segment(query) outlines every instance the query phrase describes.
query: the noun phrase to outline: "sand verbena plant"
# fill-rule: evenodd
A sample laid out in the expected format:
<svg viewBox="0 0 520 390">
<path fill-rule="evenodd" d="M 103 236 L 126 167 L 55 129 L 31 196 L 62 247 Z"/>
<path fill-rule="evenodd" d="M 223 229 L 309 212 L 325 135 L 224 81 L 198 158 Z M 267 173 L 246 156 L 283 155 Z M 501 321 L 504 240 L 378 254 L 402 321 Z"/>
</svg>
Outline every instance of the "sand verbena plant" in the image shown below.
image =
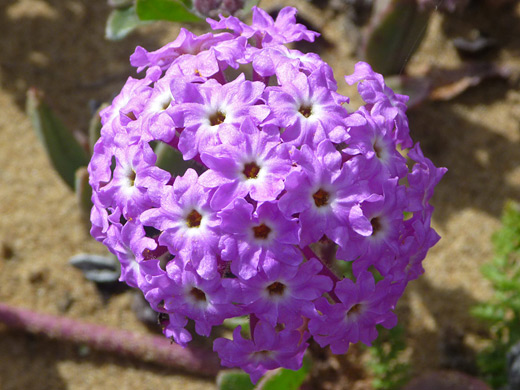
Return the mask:
<svg viewBox="0 0 520 390">
<path fill-rule="evenodd" d="M 183 346 L 193 338 L 185 325 L 192 320 L 199 335 L 209 336 L 213 327 L 232 317 L 249 316 L 250 335 L 245 337 L 237 326 L 231 339 L 218 337 L 213 344 L 224 366 L 244 368 L 255 383 L 267 370 L 279 367 L 299 369 L 310 337 L 337 354 L 345 353 L 352 342 L 370 343 L 377 337 L 376 324 L 391 328 L 398 322 L 393 310 L 408 282 L 423 273 L 422 259 L 439 238 L 430 225 L 433 208 L 428 201 L 446 169 L 436 168 L 409 136 L 405 96 L 395 94 L 367 63 L 357 63 L 353 74 L 344 79 L 350 84 L 358 83 L 358 92 L 367 104 L 353 112 L 344 108 L 349 98 L 339 94 L 332 70 L 318 55 L 291 50 L 285 44 L 301 40 L 313 41 L 317 34 L 295 22 L 295 8 L 283 8 L 275 21 L 260 8 L 254 8 L 251 26 L 232 16 L 208 21 L 214 32 L 198 36 L 183 28 L 176 40 L 152 53 L 138 46 L 130 62 L 146 74 L 140 79 L 129 78 L 121 92 L 101 114 L 103 126 L 89 166 L 90 182 L 93 189 L 92 235 L 107 246 L 121 261 L 121 280 L 142 290 L 150 305 L 160 313 L 164 334 Z M 336 262 L 352 262 L 352 277 L 344 277 L 336 272 Z M 335 256 L 327 259 L 316 255 L 322 245 L 334 245 Z"/>
</svg>

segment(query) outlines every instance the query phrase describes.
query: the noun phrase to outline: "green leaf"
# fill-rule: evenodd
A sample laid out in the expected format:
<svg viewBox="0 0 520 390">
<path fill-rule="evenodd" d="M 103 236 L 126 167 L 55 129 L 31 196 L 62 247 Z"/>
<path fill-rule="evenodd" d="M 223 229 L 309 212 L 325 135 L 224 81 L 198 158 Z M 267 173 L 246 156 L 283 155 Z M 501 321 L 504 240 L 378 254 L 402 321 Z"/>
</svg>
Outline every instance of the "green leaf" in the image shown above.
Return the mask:
<svg viewBox="0 0 520 390">
<path fill-rule="evenodd" d="M 504 314 L 503 310 L 500 310 L 494 306 L 487 304 L 475 305 L 470 311 L 472 315 L 483 320 L 495 323 L 504 320 Z"/>
<path fill-rule="evenodd" d="M 262 378 L 255 389 L 256 390 L 298 390 L 309 374 L 311 364 L 309 358 L 304 358 L 302 367 L 299 370 L 295 371 L 283 368 L 270 371 Z"/>
<path fill-rule="evenodd" d="M 101 122 L 100 112 L 108 106 L 108 103 L 103 103 L 96 111 L 92 117 L 89 123 L 89 144 L 90 152 L 93 153 L 94 146 L 98 139 L 99 139 L 102 125 Z"/>
<path fill-rule="evenodd" d="M 223 321 L 223 326 L 224 326 L 229 329 L 234 330 L 237 326 L 241 326 L 243 330 L 245 328 L 249 329 L 249 317 L 247 316 L 242 316 L 240 317 L 236 317 L 228 318 Z"/>
<path fill-rule="evenodd" d="M 115 9 L 110 12 L 106 25 L 105 32 L 105 37 L 110 40 L 119 40 L 125 37 L 136 28 L 147 23 L 139 19 L 136 13 L 135 6 L 121 9 Z"/>
<path fill-rule="evenodd" d="M 244 6 L 242 9 L 242 14 L 237 16 L 242 19 L 242 15 L 243 16 L 250 14 L 253 7 L 258 5 L 260 1 L 261 0 L 245 0 L 244 5 Z"/>
<path fill-rule="evenodd" d="M 90 216 L 91 210 L 93 205 L 91 200 L 92 194 L 92 189 L 89 183 L 89 176 L 88 171 L 86 167 L 81 167 L 76 171 L 75 180 L 75 190 L 78 203 L 82 220 L 87 229 L 90 230 L 91 224 L 90 220 Z"/>
<path fill-rule="evenodd" d="M 174 176 L 182 176 L 188 168 L 192 168 L 196 170 L 199 175 L 204 171 L 204 168 L 196 162 L 192 160 L 184 160 L 182 154 L 179 150 L 175 149 L 163 142 L 160 142 L 155 146 L 154 151 L 157 156 L 156 166 L 169 172 Z"/>
<path fill-rule="evenodd" d="M 520 284 L 518 256 L 520 249 L 520 207 L 516 202 L 508 201 L 505 206 L 502 218 L 502 228 L 493 235 L 493 240 L 495 255 L 492 263 L 485 265 L 481 270 L 483 275 L 492 282 L 494 290 L 494 297 L 490 301 L 474 306 L 470 312 L 477 317 L 489 321 L 491 326 L 489 327 L 492 339 L 492 344 L 478 354 L 477 359 L 481 374 L 494 388 L 502 388 L 507 382 L 507 361 L 505 357 L 510 347 L 520 341 L 520 326 L 519 322 L 520 310 Z"/>
<path fill-rule="evenodd" d="M 421 11 L 414 0 L 390 0 L 386 6 L 374 13 L 370 26 L 366 31 L 361 53 L 365 60 L 370 63 L 374 70 L 386 76 L 401 73 L 410 57 L 418 47 L 424 36 L 430 15 L 429 11 Z"/>
<path fill-rule="evenodd" d="M 43 100 L 43 93 L 33 88 L 28 91 L 27 98 L 27 113 L 31 120 L 36 133 L 45 148 L 53 166 L 60 176 L 69 187 L 74 190 L 75 186 L 75 178 L 76 172 L 79 168 L 87 166 L 89 161 L 89 157 L 86 151 L 73 135 L 55 115 L 49 107 Z"/>
<path fill-rule="evenodd" d="M 191 12 L 188 7 L 192 5 L 178 0 L 137 0 L 136 5 L 136 9 L 139 19 L 144 20 L 164 20 L 183 23 L 186 22 L 194 22 L 203 21 L 200 17 Z"/>
<path fill-rule="evenodd" d="M 400 388 L 407 382 L 410 376 L 410 365 L 407 361 L 401 363 L 400 358 L 402 353 L 406 348 L 406 343 L 403 325 L 399 324 L 393 328 L 387 329 L 378 326 L 379 336 L 368 349 L 370 353 L 370 358 L 366 363 L 367 368 L 370 370 L 374 378 L 372 382 L 374 389 L 383 390 L 392 390 Z"/>
<path fill-rule="evenodd" d="M 216 381 L 219 390 L 253 390 L 254 386 L 250 379 L 248 374 L 240 370 L 223 370 L 218 373 Z"/>
</svg>

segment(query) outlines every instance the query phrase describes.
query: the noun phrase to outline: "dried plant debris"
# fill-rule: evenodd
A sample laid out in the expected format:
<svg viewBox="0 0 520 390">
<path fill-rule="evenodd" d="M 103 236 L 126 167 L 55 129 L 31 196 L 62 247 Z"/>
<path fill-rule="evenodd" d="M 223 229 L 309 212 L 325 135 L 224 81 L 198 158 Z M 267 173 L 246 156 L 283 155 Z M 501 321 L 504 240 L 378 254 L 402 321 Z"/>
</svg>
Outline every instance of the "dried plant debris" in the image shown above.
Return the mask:
<svg viewBox="0 0 520 390">
<path fill-rule="evenodd" d="M 69 259 L 69 263 L 76 268 L 82 271 L 85 278 L 96 283 L 111 283 L 119 281 L 120 271 L 119 263 L 115 257 L 111 256 L 103 256 L 85 253 L 76 255 Z"/>
<path fill-rule="evenodd" d="M 485 35 L 478 31 L 474 31 L 470 37 L 457 37 L 452 40 L 453 44 L 461 56 L 469 57 L 480 56 L 488 52 L 497 46 L 496 40 Z"/>
<path fill-rule="evenodd" d="M 76 268 L 82 271 L 85 278 L 90 281 L 94 282 L 102 298 L 104 303 L 106 303 L 112 295 L 121 293 L 125 291 L 129 288 L 126 284 L 119 281 L 120 273 L 120 264 L 115 256 L 103 256 L 85 253 L 81 253 L 69 259 L 69 263 Z"/>
<path fill-rule="evenodd" d="M 387 84 L 397 93 L 409 96 L 407 107 L 411 109 L 416 107 L 428 100 L 439 101 L 448 101 L 453 99 L 460 95 L 470 88 L 477 86 L 485 80 L 497 78 L 498 79 L 509 80 L 512 76 L 512 70 L 508 67 L 486 62 L 474 62 L 472 63 L 467 63 L 458 68 L 452 69 L 431 68 L 425 72 L 420 76 L 413 76 L 399 75 L 387 77 Z"/>
<path fill-rule="evenodd" d="M 484 80 L 494 78 L 508 79 L 512 73 L 510 68 L 487 62 L 472 62 L 455 69 L 432 69 L 428 76 L 431 78 L 433 87 L 429 96 L 433 100 L 450 100 L 459 95 L 471 87 L 478 85 Z"/>
</svg>

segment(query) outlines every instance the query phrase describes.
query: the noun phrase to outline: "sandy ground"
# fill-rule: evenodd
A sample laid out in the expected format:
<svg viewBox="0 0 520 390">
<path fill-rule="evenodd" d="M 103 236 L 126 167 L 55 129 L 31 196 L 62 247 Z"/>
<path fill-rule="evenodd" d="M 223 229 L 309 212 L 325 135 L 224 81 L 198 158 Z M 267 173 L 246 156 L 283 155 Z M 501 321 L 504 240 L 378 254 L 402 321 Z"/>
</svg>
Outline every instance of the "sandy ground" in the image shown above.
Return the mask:
<svg viewBox="0 0 520 390">
<path fill-rule="evenodd" d="M 107 8 L 105 1 L 71 0 L 2 0 L 0 6 L 0 247 L 13 249 L 0 251 L 0 301 L 51 314 L 61 314 L 91 322 L 142 332 L 149 331 L 133 316 L 130 293 L 119 294 L 105 302 L 92 284 L 84 280 L 80 273 L 68 265 L 68 258 L 80 252 L 104 253 L 104 249 L 87 235 L 81 224 L 74 196 L 51 168 L 24 112 L 25 94 L 28 87 L 35 86 L 45 91 L 49 102 L 71 129 L 85 129 L 90 114 L 88 104 L 90 100 L 108 101 L 132 72 L 127 59 L 137 44 L 153 50 L 175 37 L 178 26 L 160 24 L 146 27 L 121 42 L 108 42 L 103 39 Z M 447 328 L 462 331 L 468 344 L 476 345 L 486 329 L 467 313 L 473 304 L 490 296 L 490 287 L 482 278 L 478 268 L 492 257 L 491 235 L 500 226 L 499 217 L 506 198 L 520 199 L 520 94 L 515 81 L 520 73 L 520 6 L 506 13 L 474 11 L 462 18 L 435 15 L 428 29 L 427 38 L 410 65 L 410 72 L 419 72 L 424 65 L 455 67 L 461 62 L 448 38 L 479 28 L 496 38 L 500 45 L 488 58 L 513 69 L 513 81 L 489 80 L 451 101 L 424 104 L 410 113 L 412 134 L 436 165 L 448 167 L 449 171 L 436 191 L 434 225 L 443 239 L 430 253 L 425 263 L 426 274 L 410 285 L 398 308 L 401 320 L 406 328 L 411 357 L 416 371 L 437 367 L 444 359 L 439 350 Z M 211 381 L 117 356 L 85 351 L 77 346 L 10 331 L 0 326 L 0 390 L 40 389 L 100 389 L 214 389 Z M 342 17 L 306 4 L 283 1 L 284 4 L 298 4 L 303 16 L 315 23 L 332 46 L 322 54 L 333 65 L 337 78 L 352 71 L 356 58 L 352 55 L 356 42 Z M 264 2 L 268 10 L 275 2 Z"/>
</svg>

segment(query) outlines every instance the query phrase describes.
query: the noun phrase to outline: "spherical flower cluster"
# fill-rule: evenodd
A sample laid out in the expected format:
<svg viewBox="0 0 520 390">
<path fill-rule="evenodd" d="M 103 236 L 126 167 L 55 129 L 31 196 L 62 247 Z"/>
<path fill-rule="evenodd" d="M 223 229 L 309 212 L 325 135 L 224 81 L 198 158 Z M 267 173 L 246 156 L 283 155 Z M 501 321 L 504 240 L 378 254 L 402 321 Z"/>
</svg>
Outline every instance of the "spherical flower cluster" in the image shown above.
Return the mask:
<svg viewBox="0 0 520 390">
<path fill-rule="evenodd" d="M 430 225 L 433 208 L 428 201 L 446 169 L 436 168 L 409 136 L 405 96 L 394 93 L 367 63 L 357 63 L 353 75 L 344 78 L 348 84 L 358 83 L 358 91 L 366 104 L 354 112 L 343 107 L 349 99 L 339 94 L 331 69 L 317 54 L 303 54 L 284 45 L 301 39 L 313 41 L 317 34 L 295 22 L 295 8 L 283 8 L 275 20 L 259 8 L 253 8 L 253 24 L 246 25 L 233 16 L 207 21 L 216 32 L 197 36 L 183 29 L 175 41 L 152 53 L 138 46 L 130 62 L 146 75 L 140 79 L 130 78 L 112 104 L 102 112 L 102 130 L 88 169 L 93 190 L 92 235 L 116 254 L 121 263 L 121 280 L 143 291 L 146 299 L 159 314 L 164 334 L 183 346 L 193 338 L 185 326 L 191 321 L 197 334 L 209 337 L 212 328 L 230 317 L 249 316 L 250 336 L 237 327 L 231 338 L 217 338 L 213 345 L 224 366 L 241 366 L 255 382 L 268 370 L 279 367 L 298 369 L 311 336 L 323 347 L 330 346 L 333 353 L 345 353 L 352 342 L 370 343 L 377 337 L 376 324 L 391 328 L 397 322 L 393 310 L 407 283 L 422 274 L 422 259 L 439 238 Z M 168 171 L 159 161 L 165 151 L 183 157 Z"/>
</svg>

